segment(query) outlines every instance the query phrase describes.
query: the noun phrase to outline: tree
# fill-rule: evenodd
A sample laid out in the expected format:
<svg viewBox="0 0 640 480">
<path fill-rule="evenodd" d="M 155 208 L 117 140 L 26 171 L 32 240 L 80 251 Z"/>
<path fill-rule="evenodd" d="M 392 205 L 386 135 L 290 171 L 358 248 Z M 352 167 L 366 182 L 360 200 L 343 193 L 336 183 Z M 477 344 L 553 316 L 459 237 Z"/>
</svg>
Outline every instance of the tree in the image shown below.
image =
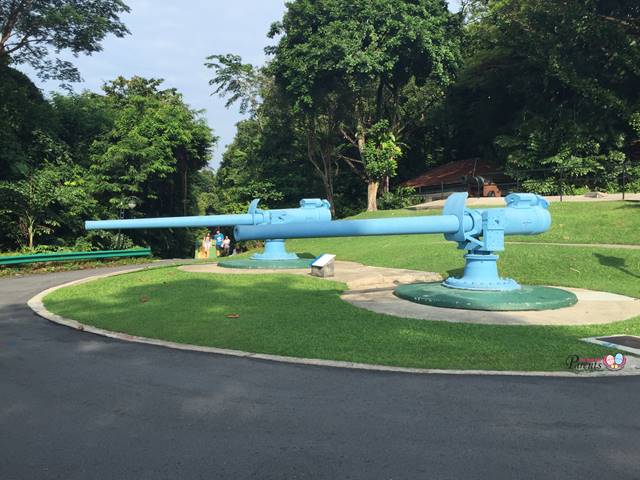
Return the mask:
<svg viewBox="0 0 640 480">
<path fill-rule="evenodd" d="M 241 114 L 249 114 L 249 118 L 238 123 L 236 135 L 232 144 L 228 146 L 216 175 L 216 194 L 209 198 L 209 208 L 215 213 L 226 213 L 244 211 L 248 203 L 255 198 L 261 198 L 263 205 L 273 206 L 290 205 L 315 189 L 312 174 L 300 154 L 305 148 L 299 125 L 283 99 L 281 90 L 275 84 L 268 68 L 258 68 L 249 64 L 244 64 L 238 55 L 211 55 L 206 65 L 214 71 L 214 76 L 209 83 L 217 88 L 213 93 L 227 99 L 226 108 L 238 103 Z"/>
<path fill-rule="evenodd" d="M 39 135 L 55 136 L 56 124 L 51 106 L 47 102 L 38 88 L 23 74 L 12 68 L 0 66 L 0 180 L 14 179 L 19 178 L 32 166 L 36 165 L 40 160 L 42 153 L 38 139 Z"/>
<path fill-rule="evenodd" d="M 364 167 L 364 171 L 368 184 L 368 211 L 373 211 L 377 210 L 377 197 L 378 187 L 381 181 L 390 177 L 394 177 L 397 172 L 397 159 L 401 156 L 402 152 L 401 148 L 397 145 L 394 135 L 388 133 L 388 126 L 384 121 L 375 125 L 372 130 L 372 134 L 366 142 L 363 148 L 362 156 Z"/>
<path fill-rule="evenodd" d="M 249 114 L 253 117 L 257 116 L 261 98 L 261 90 L 266 88 L 267 78 L 262 70 L 250 64 L 244 64 L 240 56 L 232 54 L 214 55 L 207 57 L 206 67 L 214 70 L 214 77 L 209 81 L 209 85 L 216 87 L 213 93 L 227 99 L 225 106 L 227 109 L 238 101 L 240 114 Z"/>
<path fill-rule="evenodd" d="M 613 188 L 625 158 L 625 152 L 639 139 L 631 127 L 633 113 L 640 111 L 640 46 L 638 42 L 640 7 L 636 2 L 570 1 L 552 3 L 541 0 L 481 0 L 473 2 L 468 30 L 470 39 L 466 64 L 448 102 L 456 125 L 459 152 L 471 156 L 480 154 L 502 164 L 527 187 L 542 192 L 557 193 L 559 178 L 599 188 Z"/>
<path fill-rule="evenodd" d="M 288 94 L 294 111 L 304 118 L 310 145 L 320 145 L 317 124 L 318 119 L 325 117 L 325 124 L 336 131 L 320 130 L 325 138 L 336 133 L 348 141 L 355 151 L 355 156 L 344 150 L 315 149 L 322 154 L 309 154 L 309 160 L 325 167 L 319 172 L 325 176 L 333 162 L 324 157 L 339 157 L 369 184 L 369 192 L 377 192 L 377 183 L 364 172 L 367 135 L 374 126 L 385 119 L 390 129 L 388 134 L 399 135 L 403 129 L 403 105 L 407 99 L 404 90 L 411 84 L 422 87 L 429 83 L 444 87 L 452 81 L 459 62 L 461 15 L 450 14 L 443 0 L 377 0 L 356 3 L 345 0 L 298 0 L 289 4 L 283 21 L 272 26 L 270 37 L 281 36 L 278 45 L 267 50 L 274 55 L 271 68 L 276 80 Z M 333 121 L 336 103 L 342 111 L 338 121 Z M 376 209 L 375 202 L 369 202 L 369 209 Z"/>
<path fill-rule="evenodd" d="M 200 112 L 190 109 L 184 102 L 181 95 L 173 89 L 161 89 L 162 80 L 137 77 L 129 79 L 120 77 L 104 86 L 105 95 L 99 102 L 105 102 L 113 115 L 111 127 L 92 142 L 90 150 L 91 161 L 90 174 L 93 195 L 106 208 L 102 215 L 116 215 L 118 202 L 124 197 L 134 196 L 140 199 L 140 205 L 133 214 L 153 217 L 183 215 L 195 212 L 197 208 L 195 194 L 191 188 L 198 171 L 207 165 L 212 147 L 216 140 Z M 170 233 L 161 232 L 153 235 L 136 234 L 135 239 L 152 244 L 160 254 L 181 253 L 192 245 L 184 231 L 181 239 Z"/>
<path fill-rule="evenodd" d="M 62 59 L 57 55 L 62 51 L 68 51 L 74 55 L 85 54 L 89 55 L 102 49 L 101 42 L 109 33 L 121 38 L 129 32 L 120 19 L 120 15 L 129 11 L 129 7 L 121 0 L 0 0 L 0 65 L 17 64 L 28 64 L 34 68 L 41 79 L 56 79 L 66 82 L 80 81 L 80 73 L 70 61 Z"/>
<path fill-rule="evenodd" d="M 1 202 L 0 213 L 10 219 L 15 227 L 14 234 L 19 243 L 26 246 L 32 250 L 38 237 L 50 234 L 58 227 L 64 224 L 69 224 L 68 220 L 81 218 L 85 215 L 92 202 L 82 184 L 83 180 L 73 165 L 62 160 L 56 163 L 46 163 L 39 167 L 28 171 L 23 179 L 10 182 L 6 181 L 0 182 L 0 196 Z"/>
</svg>

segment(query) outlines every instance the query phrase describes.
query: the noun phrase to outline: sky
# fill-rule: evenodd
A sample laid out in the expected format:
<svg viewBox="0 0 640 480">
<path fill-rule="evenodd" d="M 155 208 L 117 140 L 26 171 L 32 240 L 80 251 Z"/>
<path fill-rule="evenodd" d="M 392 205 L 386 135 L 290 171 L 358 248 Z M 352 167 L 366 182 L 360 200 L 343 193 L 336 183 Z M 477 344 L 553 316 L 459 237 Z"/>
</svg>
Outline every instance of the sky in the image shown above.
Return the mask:
<svg viewBox="0 0 640 480">
<path fill-rule="evenodd" d="M 127 0 L 131 12 L 121 17 L 132 33 L 121 40 L 110 35 L 103 42 L 103 51 L 90 56 L 81 56 L 73 60 L 83 78 L 83 83 L 73 85 L 76 92 L 86 90 L 99 91 L 102 84 L 119 76 L 131 77 L 135 75 L 151 78 L 164 78 L 166 88 L 175 88 L 184 95 L 185 100 L 193 109 L 206 110 L 205 115 L 209 125 L 220 139 L 213 155 L 212 167 L 218 167 L 226 145 L 232 142 L 236 130 L 235 125 L 243 117 L 237 112 L 237 107 L 225 108 L 225 100 L 211 95 L 212 89 L 208 84 L 212 72 L 203 65 L 208 55 L 231 53 L 240 55 L 246 63 L 261 65 L 267 60 L 263 48 L 272 42 L 266 35 L 272 23 L 281 19 L 285 9 L 285 0 L 189 0 L 183 3 L 172 0 Z M 37 80 L 32 71 L 22 68 L 45 93 L 59 89 L 57 82 L 44 82 Z M 456 9 L 458 0 L 449 3 Z"/>
</svg>

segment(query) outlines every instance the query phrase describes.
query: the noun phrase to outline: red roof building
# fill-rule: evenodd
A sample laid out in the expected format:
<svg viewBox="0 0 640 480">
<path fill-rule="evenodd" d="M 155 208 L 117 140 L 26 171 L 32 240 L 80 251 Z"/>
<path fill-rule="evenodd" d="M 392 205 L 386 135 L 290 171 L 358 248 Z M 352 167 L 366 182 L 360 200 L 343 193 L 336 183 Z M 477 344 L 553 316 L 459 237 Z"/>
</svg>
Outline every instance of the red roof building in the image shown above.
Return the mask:
<svg viewBox="0 0 640 480">
<path fill-rule="evenodd" d="M 406 181 L 403 185 L 413 187 L 417 189 L 432 187 L 440 188 L 450 186 L 466 187 L 467 178 L 482 176 L 491 181 L 495 176 L 499 174 L 499 170 L 496 166 L 476 158 L 450 162 L 431 169 L 418 177 Z"/>
</svg>

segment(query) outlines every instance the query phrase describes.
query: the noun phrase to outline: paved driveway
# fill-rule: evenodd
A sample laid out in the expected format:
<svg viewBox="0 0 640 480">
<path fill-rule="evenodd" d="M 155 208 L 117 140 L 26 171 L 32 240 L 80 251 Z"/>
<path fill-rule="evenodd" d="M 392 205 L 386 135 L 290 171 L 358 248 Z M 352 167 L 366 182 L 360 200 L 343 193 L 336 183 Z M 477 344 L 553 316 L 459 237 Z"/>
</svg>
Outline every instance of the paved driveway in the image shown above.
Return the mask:
<svg viewBox="0 0 640 480">
<path fill-rule="evenodd" d="M 457 376 L 418 376 L 299 366 L 171 350 L 114 341 L 54 325 L 34 315 L 24 303 L 34 294 L 48 287 L 95 273 L 88 270 L 0 280 L 0 479 L 246 479 L 443 479 L 640 478 L 640 378 L 573 379 Z"/>
</svg>

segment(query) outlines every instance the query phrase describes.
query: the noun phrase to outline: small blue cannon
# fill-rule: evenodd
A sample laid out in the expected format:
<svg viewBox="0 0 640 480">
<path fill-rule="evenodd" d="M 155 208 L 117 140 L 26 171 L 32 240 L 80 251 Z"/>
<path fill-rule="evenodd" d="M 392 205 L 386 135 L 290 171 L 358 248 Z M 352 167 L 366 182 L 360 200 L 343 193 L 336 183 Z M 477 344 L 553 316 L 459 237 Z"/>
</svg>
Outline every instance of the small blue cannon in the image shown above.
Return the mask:
<svg viewBox="0 0 640 480">
<path fill-rule="evenodd" d="M 425 216 L 363 220 L 345 220 L 319 224 L 288 224 L 238 225 L 233 232 L 237 240 L 256 240 L 274 238 L 352 237 L 363 236 L 444 233 L 446 240 L 458 242 L 458 248 L 467 251 L 464 273 L 461 278 L 449 277 L 442 285 L 455 289 L 487 291 L 508 291 L 521 289 L 516 280 L 499 278 L 497 264 L 498 256 L 494 253 L 505 249 L 504 235 L 535 235 L 546 231 L 552 226 L 547 200 L 535 194 L 515 193 L 506 197 L 506 208 L 479 209 L 466 208 L 467 193 L 455 193 L 449 197 L 440 216 Z"/>
<path fill-rule="evenodd" d="M 101 221 L 85 221 L 85 229 L 90 230 L 140 229 L 205 227 L 246 225 L 255 226 L 261 225 L 310 224 L 329 223 L 332 219 L 330 205 L 327 200 L 315 199 L 301 199 L 299 208 L 286 209 L 264 210 L 258 208 L 260 200 L 256 199 L 252 201 L 246 214 L 175 217 L 140 219 L 107 220 Z M 286 251 L 284 239 L 266 239 L 264 252 L 251 256 L 252 260 L 278 261 L 297 260 L 297 255 Z"/>
</svg>

